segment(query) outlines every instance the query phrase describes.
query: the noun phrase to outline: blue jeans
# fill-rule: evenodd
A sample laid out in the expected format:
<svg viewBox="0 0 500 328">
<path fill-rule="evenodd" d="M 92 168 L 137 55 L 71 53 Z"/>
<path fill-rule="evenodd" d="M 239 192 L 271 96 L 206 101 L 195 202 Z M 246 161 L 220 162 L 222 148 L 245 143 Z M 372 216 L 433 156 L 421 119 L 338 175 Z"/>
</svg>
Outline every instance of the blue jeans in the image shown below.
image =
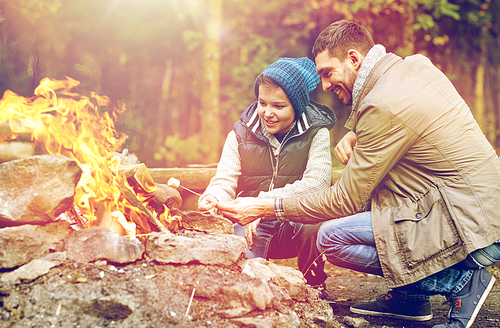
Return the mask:
<svg viewBox="0 0 500 328">
<path fill-rule="evenodd" d="M 374 239 L 371 221 L 371 212 L 363 212 L 352 216 L 331 220 L 323 223 L 318 232 L 317 246 L 320 252 L 324 252 L 329 262 L 338 266 L 362 272 L 383 276 Z M 450 297 L 459 292 L 468 282 L 471 278 L 475 268 L 468 266 L 462 266 L 456 265 L 434 274 L 412 284 L 397 289 L 406 291 L 411 295 L 425 299 L 427 295 L 441 294 Z M 489 250 L 490 259 L 500 260 L 500 244 L 494 244 L 482 250 Z M 470 254 L 474 255 L 482 249 Z"/>
<path fill-rule="evenodd" d="M 303 274 L 309 285 L 318 285 L 322 283 L 326 280 L 327 276 L 324 270 L 324 263 L 316 246 L 317 234 L 319 228 L 321 224 L 305 224 L 289 222 L 280 222 L 277 220 L 261 220 L 257 228 L 258 237 L 253 239 L 254 244 L 251 251 L 247 246 L 246 255 L 249 258 L 261 257 L 267 259 L 281 259 L 297 257 L 298 267 Z M 234 224 L 234 235 L 245 237 L 245 226 Z"/>
</svg>

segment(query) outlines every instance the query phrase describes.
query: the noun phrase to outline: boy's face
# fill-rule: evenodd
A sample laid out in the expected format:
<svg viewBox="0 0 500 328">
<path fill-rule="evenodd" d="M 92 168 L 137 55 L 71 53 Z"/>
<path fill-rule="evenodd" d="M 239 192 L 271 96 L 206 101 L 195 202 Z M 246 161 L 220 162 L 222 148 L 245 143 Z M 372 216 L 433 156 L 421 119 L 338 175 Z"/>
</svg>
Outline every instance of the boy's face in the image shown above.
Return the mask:
<svg viewBox="0 0 500 328">
<path fill-rule="evenodd" d="M 281 87 L 265 86 L 259 85 L 259 95 L 257 111 L 259 116 L 264 124 L 267 131 L 271 134 L 283 134 L 289 131 L 293 124 L 295 117 L 294 109 L 288 97 Z"/>
</svg>

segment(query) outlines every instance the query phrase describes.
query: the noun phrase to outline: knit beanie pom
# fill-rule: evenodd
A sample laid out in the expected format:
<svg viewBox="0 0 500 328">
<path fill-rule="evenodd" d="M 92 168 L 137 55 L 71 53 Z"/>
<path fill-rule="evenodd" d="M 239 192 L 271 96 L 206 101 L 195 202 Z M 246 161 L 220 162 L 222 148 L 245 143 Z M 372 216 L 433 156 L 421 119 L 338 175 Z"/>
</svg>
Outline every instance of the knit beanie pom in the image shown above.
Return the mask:
<svg viewBox="0 0 500 328">
<path fill-rule="evenodd" d="M 307 57 L 297 58 L 288 58 L 284 57 L 279 59 L 268 67 L 261 73 L 265 76 L 271 79 L 281 87 L 287 95 L 295 111 L 295 116 L 297 120 L 304 112 L 310 101 L 309 93 L 316 88 L 320 81 L 319 75 L 316 72 L 316 67 L 314 62 Z M 256 96 L 259 97 L 259 76 L 256 80 L 254 86 Z"/>
</svg>

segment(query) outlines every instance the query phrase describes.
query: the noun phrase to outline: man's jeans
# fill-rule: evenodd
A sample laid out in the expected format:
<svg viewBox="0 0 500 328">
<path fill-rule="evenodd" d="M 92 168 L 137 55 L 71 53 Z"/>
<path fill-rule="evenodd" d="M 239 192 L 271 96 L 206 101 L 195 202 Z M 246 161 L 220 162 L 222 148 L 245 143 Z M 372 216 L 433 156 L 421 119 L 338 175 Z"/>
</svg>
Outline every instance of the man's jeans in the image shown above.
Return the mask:
<svg viewBox="0 0 500 328">
<path fill-rule="evenodd" d="M 317 234 L 319 228 L 321 224 L 304 224 L 289 222 L 280 222 L 277 220 L 261 220 L 257 228 L 258 237 L 253 239 L 254 244 L 251 250 L 247 247 L 246 254 L 248 258 L 261 257 L 267 259 L 281 259 L 297 257 L 298 267 L 310 285 L 319 285 L 328 277 L 324 271 L 324 263 L 316 246 Z M 234 224 L 234 235 L 245 237 L 245 226 Z"/>
<path fill-rule="evenodd" d="M 375 244 L 371 222 L 371 212 L 363 212 L 352 216 L 331 220 L 323 223 L 319 230 L 317 243 L 319 251 L 325 254 L 329 262 L 337 266 L 372 274 L 383 276 Z M 471 255 L 475 259 L 475 263 L 483 261 L 482 266 L 488 266 L 500 260 L 500 244 L 496 243 L 486 248 L 474 252 L 467 257 L 469 262 L 463 261 L 457 265 L 446 269 L 412 284 L 399 288 L 416 297 L 427 295 L 443 294 L 449 297 L 459 292 L 471 278 L 474 270 L 477 266 L 470 265 Z"/>
</svg>

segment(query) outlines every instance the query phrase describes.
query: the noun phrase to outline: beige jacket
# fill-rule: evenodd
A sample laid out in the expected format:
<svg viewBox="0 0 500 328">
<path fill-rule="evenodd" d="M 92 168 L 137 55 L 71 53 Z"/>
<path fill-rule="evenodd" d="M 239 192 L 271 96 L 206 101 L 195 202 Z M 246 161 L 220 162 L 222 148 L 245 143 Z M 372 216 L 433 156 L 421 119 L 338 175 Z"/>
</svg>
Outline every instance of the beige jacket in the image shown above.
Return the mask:
<svg viewBox="0 0 500 328">
<path fill-rule="evenodd" d="M 330 188 L 318 193 L 284 199 L 283 205 L 287 219 L 299 222 L 316 222 L 351 215 L 362 211 L 366 203 L 371 202 L 372 223 L 377 249 L 384 276 L 390 288 L 409 284 L 449 267 L 465 258 L 468 253 L 491 244 L 500 238 L 500 160 L 475 121 L 468 107 L 447 78 L 426 57 L 415 55 L 402 59 L 393 54 L 387 54 L 374 67 L 363 86 L 358 104 L 354 109 L 346 125 L 357 133 L 357 145 L 340 179 Z"/>
</svg>

